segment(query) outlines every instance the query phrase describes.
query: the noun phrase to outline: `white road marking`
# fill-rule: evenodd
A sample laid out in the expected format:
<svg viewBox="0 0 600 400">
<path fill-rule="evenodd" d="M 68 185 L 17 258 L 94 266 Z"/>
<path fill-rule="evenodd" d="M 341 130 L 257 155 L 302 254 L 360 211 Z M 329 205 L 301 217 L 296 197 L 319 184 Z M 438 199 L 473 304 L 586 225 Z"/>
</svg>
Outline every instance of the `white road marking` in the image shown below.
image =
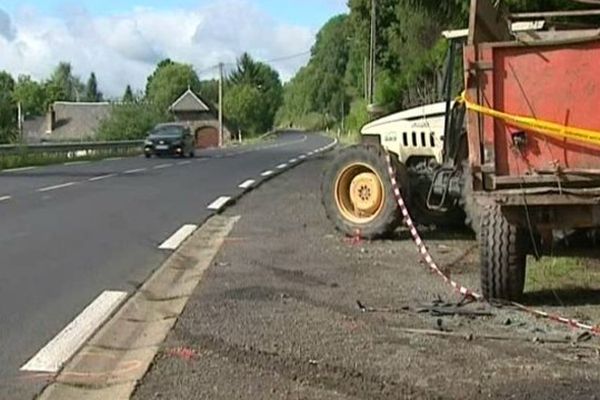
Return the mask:
<svg viewBox="0 0 600 400">
<path fill-rule="evenodd" d="M 270 170 L 266 171 L 265 171 L 262 173 L 261 174 L 262 177 L 266 177 L 274 174 L 274 172 Z"/>
<path fill-rule="evenodd" d="M 89 182 L 94 182 L 103 180 L 115 177 L 118 175 L 116 174 L 108 174 L 106 175 L 98 176 L 88 179 Z"/>
<path fill-rule="evenodd" d="M 89 338 L 97 329 L 114 311 L 118 306 L 127 296 L 127 292 L 113 291 L 105 291 L 98 297 L 42 349 L 24 365 L 21 367 L 21 371 L 55 373 L 59 371 L 62 366 Z"/>
<path fill-rule="evenodd" d="M 77 182 L 69 182 L 67 183 L 61 184 L 44 188 L 38 189 L 38 192 L 47 192 L 56 190 L 66 188 L 73 186 L 77 184 Z"/>
<path fill-rule="evenodd" d="M 148 169 L 146 168 L 141 168 L 137 169 L 134 169 L 126 171 L 122 174 L 134 174 L 146 171 Z"/>
<path fill-rule="evenodd" d="M 286 163 L 284 163 L 279 165 L 275 168 L 280 169 L 284 169 L 288 167 L 288 164 Z"/>
<path fill-rule="evenodd" d="M 21 172 L 33 170 L 37 168 L 38 167 L 20 167 L 22 168 L 17 168 L 2 170 L 2 172 L 9 172 L 7 173 L 16 172 Z"/>
<path fill-rule="evenodd" d="M 75 161 L 71 162 L 67 162 L 62 165 L 66 166 L 72 166 L 88 164 L 91 162 L 89 161 Z"/>
<path fill-rule="evenodd" d="M 191 164 L 191 161 L 187 160 L 189 161 L 185 161 L 179 162 L 176 164 L 182 166 Z"/>
<path fill-rule="evenodd" d="M 4 196 L 0 197 L 0 202 L 2 202 L 6 201 L 11 200 L 12 197 L 10 196 Z"/>
<path fill-rule="evenodd" d="M 166 250 L 175 250 L 193 233 L 198 229 L 198 225 L 189 224 L 183 226 L 164 242 L 159 246 L 159 249 Z"/>
<path fill-rule="evenodd" d="M 208 206 L 207 208 L 211 210 L 218 211 L 226 205 L 231 199 L 231 197 L 223 196 L 221 197 L 220 197 Z"/>
<path fill-rule="evenodd" d="M 291 159 L 288 161 L 293 164 L 297 162 L 298 160 L 295 158 Z"/>
<path fill-rule="evenodd" d="M 247 189 L 254 185 L 255 184 L 255 180 L 250 179 L 244 182 L 239 185 L 239 188 L 246 189 Z"/>
<path fill-rule="evenodd" d="M 299 159 L 303 160 L 307 158 L 307 156 L 303 154 L 304 155 L 300 155 L 299 158 Z"/>
<path fill-rule="evenodd" d="M 174 165 L 172 164 L 159 164 L 161 165 L 154 166 L 153 169 L 158 170 L 172 167 Z"/>
<path fill-rule="evenodd" d="M 107 158 L 103 160 L 105 161 L 116 161 L 121 160 L 124 158 L 122 157 L 113 157 L 111 158 Z"/>
</svg>

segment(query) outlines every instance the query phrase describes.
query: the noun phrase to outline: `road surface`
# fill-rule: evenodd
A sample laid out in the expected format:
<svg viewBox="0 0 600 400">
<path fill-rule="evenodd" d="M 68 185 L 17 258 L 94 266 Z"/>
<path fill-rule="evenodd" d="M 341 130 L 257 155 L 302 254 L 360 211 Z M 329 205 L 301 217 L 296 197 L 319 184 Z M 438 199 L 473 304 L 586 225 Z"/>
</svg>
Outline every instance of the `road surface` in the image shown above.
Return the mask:
<svg viewBox="0 0 600 400">
<path fill-rule="evenodd" d="M 0 178 L 0 399 L 32 398 L 44 385 L 49 375 L 20 372 L 21 367 L 53 338 L 99 295 L 108 290 L 132 293 L 172 252 L 159 247 L 185 224 L 199 225 L 214 212 L 208 207 L 218 208 L 229 197 L 235 197 L 245 190 L 239 186 L 252 186 L 287 164 L 331 142 L 329 138 L 289 131 L 275 141 L 248 147 L 200 152 L 195 159 L 145 158 L 114 159 L 88 163 L 78 163 L 2 172 Z"/>
</svg>

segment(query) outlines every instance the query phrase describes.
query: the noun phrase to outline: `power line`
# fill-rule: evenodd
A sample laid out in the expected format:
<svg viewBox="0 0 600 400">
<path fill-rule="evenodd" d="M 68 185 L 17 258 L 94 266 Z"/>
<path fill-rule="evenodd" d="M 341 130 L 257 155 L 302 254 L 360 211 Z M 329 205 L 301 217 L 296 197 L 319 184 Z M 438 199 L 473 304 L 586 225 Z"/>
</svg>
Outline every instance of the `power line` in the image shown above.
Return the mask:
<svg viewBox="0 0 600 400">
<path fill-rule="evenodd" d="M 302 52 L 290 55 L 279 57 L 274 58 L 267 60 L 257 60 L 261 62 L 268 64 L 286 61 L 305 56 L 311 54 L 311 50 L 307 50 Z M 238 64 L 235 62 L 222 62 L 224 63 L 219 63 L 203 69 L 198 71 L 197 70 L 197 74 L 203 74 L 209 72 L 218 70 L 222 66 L 234 67 Z"/>
<path fill-rule="evenodd" d="M 264 61 L 262 62 L 268 63 L 272 63 L 276 62 L 285 61 L 301 57 L 307 55 L 311 53 L 311 49 L 303 52 L 287 56 L 276 58 L 270 60 Z"/>
</svg>

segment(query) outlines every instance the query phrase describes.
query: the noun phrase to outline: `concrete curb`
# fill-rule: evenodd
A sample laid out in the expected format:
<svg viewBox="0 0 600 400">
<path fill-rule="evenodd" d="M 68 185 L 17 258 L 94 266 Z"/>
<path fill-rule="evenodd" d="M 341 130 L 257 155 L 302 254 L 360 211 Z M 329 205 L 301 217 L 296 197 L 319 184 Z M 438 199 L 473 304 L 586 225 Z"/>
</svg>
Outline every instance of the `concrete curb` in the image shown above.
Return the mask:
<svg viewBox="0 0 600 400">
<path fill-rule="evenodd" d="M 145 375 L 161 345 L 170 331 L 205 272 L 211 264 L 239 217 L 213 216 L 164 263 L 126 303 L 65 366 L 56 378 L 55 382 L 46 387 L 38 399 L 108 399 L 114 400 L 128 399 L 134 390 L 138 381 Z"/>
<path fill-rule="evenodd" d="M 272 174 L 259 180 L 253 185 L 232 198 L 226 205 L 201 222 L 199 229 L 149 277 L 140 289 L 133 294 L 115 314 L 61 370 L 54 382 L 47 386 L 37 398 L 42 400 L 67 399 L 129 399 L 139 382 L 143 378 L 167 336 L 214 258 L 218 253 L 225 239 L 240 217 L 227 218 L 219 214 L 233 206 L 240 198 L 274 178 L 320 155 L 336 148 L 339 141 L 335 140 L 328 145 L 316 150 L 281 169 L 274 168 Z"/>
</svg>

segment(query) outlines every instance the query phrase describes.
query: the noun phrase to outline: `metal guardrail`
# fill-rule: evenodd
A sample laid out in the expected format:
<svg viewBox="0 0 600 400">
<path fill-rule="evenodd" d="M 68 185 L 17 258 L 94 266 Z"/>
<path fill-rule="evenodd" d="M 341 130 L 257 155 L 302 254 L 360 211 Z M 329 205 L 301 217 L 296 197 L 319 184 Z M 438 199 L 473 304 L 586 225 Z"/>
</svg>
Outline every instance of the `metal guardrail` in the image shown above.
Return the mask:
<svg viewBox="0 0 600 400">
<path fill-rule="evenodd" d="M 144 140 L 136 140 L 134 141 L 117 141 L 95 142 L 52 143 L 31 144 L 27 145 L 20 144 L 8 145 L 0 145 L 0 157 L 14 155 L 41 154 L 48 154 L 52 153 L 69 154 L 69 153 L 86 155 L 95 153 L 99 151 L 130 151 L 143 146 Z"/>
</svg>

